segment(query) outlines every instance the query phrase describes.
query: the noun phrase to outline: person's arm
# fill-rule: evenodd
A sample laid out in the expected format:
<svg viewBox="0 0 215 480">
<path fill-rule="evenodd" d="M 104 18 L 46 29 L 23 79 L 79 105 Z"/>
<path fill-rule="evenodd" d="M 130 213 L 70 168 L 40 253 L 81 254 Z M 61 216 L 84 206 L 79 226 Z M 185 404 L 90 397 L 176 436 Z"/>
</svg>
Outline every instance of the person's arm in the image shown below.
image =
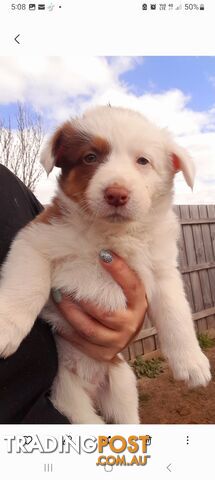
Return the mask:
<svg viewBox="0 0 215 480">
<path fill-rule="evenodd" d="M 58 363 L 56 347 L 50 326 L 38 318 L 30 333 L 22 343 L 16 353 L 6 359 L 0 359 L 0 424 L 10 423 L 61 424 L 70 422 L 56 410 L 49 399 L 50 390 L 57 371 Z M 43 208 L 31 191 L 11 172 L 4 166 L 0 164 L 0 201 L 1 205 L 0 214 L 0 264 L 3 263 L 8 252 L 12 241 L 17 232 L 36 216 Z"/>
</svg>

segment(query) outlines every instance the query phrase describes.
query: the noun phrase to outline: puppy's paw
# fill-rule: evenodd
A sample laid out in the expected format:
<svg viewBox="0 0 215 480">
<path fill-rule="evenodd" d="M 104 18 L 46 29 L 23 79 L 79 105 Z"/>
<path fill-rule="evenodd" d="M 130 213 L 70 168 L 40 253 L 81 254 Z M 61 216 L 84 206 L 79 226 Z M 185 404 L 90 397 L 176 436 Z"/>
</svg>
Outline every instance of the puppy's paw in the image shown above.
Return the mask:
<svg viewBox="0 0 215 480">
<path fill-rule="evenodd" d="M 94 414 L 94 415 L 89 414 L 89 416 L 83 415 L 85 416 L 79 415 L 76 416 L 76 415 L 70 414 L 72 415 L 67 415 L 67 417 L 70 421 L 71 423 L 78 424 L 93 424 L 97 425 L 101 424 L 105 424 L 104 420 L 98 415 Z M 65 416 L 65 412 L 60 409 L 60 410 Z"/>
<path fill-rule="evenodd" d="M 1 295 L 0 300 L 0 357 L 6 358 L 11 355 L 16 351 L 26 334 L 25 331 L 25 323 L 24 314 L 19 314 L 17 307 L 14 305 L 10 305 L 10 303 L 5 301 Z"/>
<path fill-rule="evenodd" d="M 2 320 L 0 320 L 0 357 L 6 358 L 15 353 L 24 337 L 24 336 L 19 328 L 14 324 L 7 322 L 2 322 Z"/>
<path fill-rule="evenodd" d="M 210 365 L 207 358 L 199 348 L 195 353 L 190 352 L 187 354 L 181 352 L 180 356 L 176 355 L 173 362 L 171 362 L 171 366 L 173 371 L 174 378 L 177 380 L 184 380 L 189 387 L 207 386 L 207 385 L 211 379 Z"/>
</svg>

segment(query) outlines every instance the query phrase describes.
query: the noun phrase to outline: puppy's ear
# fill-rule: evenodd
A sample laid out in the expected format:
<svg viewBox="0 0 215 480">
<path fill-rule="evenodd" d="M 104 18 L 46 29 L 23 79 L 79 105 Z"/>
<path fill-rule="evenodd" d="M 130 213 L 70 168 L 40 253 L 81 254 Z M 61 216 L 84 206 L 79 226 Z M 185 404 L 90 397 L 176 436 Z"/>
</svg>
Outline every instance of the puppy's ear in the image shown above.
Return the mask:
<svg viewBox="0 0 215 480">
<path fill-rule="evenodd" d="M 66 122 L 58 129 L 56 131 L 49 140 L 42 151 L 40 161 L 43 166 L 48 174 L 51 172 L 54 166 L 63 169 L 67 168 L 71 168 L 73 160 L 73 155 L 74 145 L 77 140 L 78 136 L 78 132 L 72 126 L 71 122 Z"/>
<path fill-rule="evenodd" d="M 180 171 L 182 171 L 182 172 L 187 184 L 193 189 L 195 173 L 195 166 L 189 154 L 184 148 L 179 146 L 175 144 L 173 144 L 171 150 L 170 156 L 171 156 L 172 165 L 174 173 L 176 173 Z"/>
</svg>

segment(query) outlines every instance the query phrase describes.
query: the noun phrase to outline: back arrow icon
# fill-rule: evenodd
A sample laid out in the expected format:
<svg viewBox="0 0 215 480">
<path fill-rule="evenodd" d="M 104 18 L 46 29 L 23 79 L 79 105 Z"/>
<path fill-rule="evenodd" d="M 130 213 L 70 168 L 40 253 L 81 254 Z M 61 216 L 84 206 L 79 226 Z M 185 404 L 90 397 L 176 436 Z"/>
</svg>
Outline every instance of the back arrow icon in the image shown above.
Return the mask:
<svg viewBox="0 0 215 480">
<path fill-rule="evenodd" d="M 173 471 L 171 469 L 172 464 L 171 463 L 165 468 L 167 468 L 169 472 Z"/>
<path fill-rule="evenodd" d="M 19 40 L 18 42 L 18 37 L 21 35 L 19 34 L 13 39 L 17 42 L 16 43 L 20 44 Z"/>
</svg>

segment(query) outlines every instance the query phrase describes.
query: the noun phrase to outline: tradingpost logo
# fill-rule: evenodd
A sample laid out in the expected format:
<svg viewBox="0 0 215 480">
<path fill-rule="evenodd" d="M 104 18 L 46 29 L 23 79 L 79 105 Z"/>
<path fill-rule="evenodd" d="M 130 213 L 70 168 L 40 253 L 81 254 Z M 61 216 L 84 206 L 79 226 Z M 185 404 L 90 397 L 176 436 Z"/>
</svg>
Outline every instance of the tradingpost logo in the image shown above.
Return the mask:
<svg viewBox="0 0 215 480">
<path fill-rule="evenodd" d="M 53 436 L 41 434 L 15 435 L 9 435 L 2 439 L 6 448 L 7 454 L 18 454 L 22 455 L 39 453 L 42 454 L 54 454 L 54 453 L 70 455 L 76 454 L 80 455 L 84 454 L 94 454 L 96 457 L 95 464 L 102 467 L 107 471 L 112 470 L 114 466 L 145 466 L 150 458 L 148 451 L 151 444 L 151 436 L 147 435 L 131 435 L 127 437 L 120 435 L 107 436 L 103 435 L 97 437 L 93 436 L 73 435 L 72 433 L 63 435 Z"/>
</svg>

